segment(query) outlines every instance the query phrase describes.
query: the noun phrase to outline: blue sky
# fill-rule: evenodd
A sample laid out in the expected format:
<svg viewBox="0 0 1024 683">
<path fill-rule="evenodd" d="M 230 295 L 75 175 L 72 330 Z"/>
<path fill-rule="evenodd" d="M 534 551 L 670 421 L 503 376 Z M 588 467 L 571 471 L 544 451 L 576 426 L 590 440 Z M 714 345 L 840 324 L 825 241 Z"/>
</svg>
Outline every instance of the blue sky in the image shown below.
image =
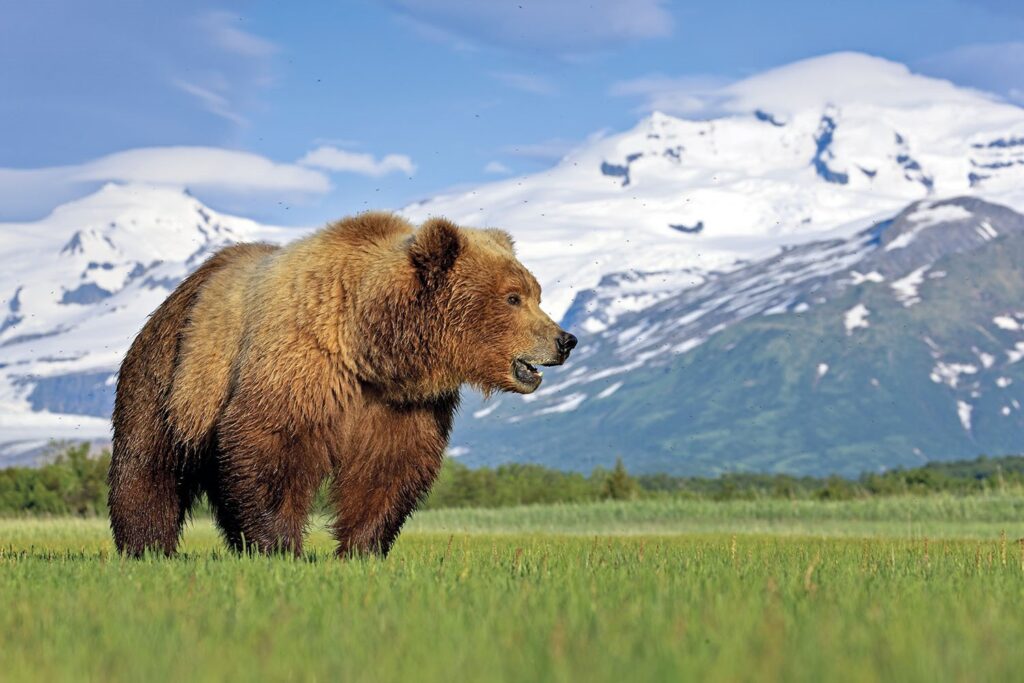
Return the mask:
<svg viewBox="0 0 1024 683">
<path fill-rule="evenodd" d="M 389 0 L 385 1 L 168 3 L 41 1 L 5 6 L 0 36 L 0 220 L 31 219 L 111 178 L 185 184 L 214 207 L 281 224 L 316 224 L 365 207 L 395 207 L 455 187 L 543 169 L 596 131 L 627 129 L 649 108 L 689 89 L 707 88 L 802 58 L 840 50 L 857 50 L 906 63 L 914 70 L 986 90 L 1024 105 L 1024 4 L 1007 0 L 932 0 L 880 1 L 672 2 L 657 0 Z"/>
</svg>

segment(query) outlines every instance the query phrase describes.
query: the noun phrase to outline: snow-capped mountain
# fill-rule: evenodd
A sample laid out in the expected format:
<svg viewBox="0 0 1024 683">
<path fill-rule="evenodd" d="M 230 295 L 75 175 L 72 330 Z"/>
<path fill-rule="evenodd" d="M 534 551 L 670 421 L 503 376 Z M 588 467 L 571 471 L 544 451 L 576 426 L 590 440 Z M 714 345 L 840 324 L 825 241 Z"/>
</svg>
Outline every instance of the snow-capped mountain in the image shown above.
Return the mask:
<svg viewBox="0 0 1024 683">
<path fill-rule="evenodd" d="M 539 276 L 547 311 L 581 336 L 581 348 L 567 368 L 549 372 L 541 391 L 529 397 L 498 396 L 486 405 L 471 396 L 456 429 L 452 451 L 478 463 L 528 458 L 579 470 L 623 456 L 634 470 L 715 471 L 731 467 L 852 472 L 918 457 L 975 454 L 983 448 L 1022 449 L 1003 427 L 1017 425 L 1015 402 L 987 405 L 997 394 L 970 382 L 1004 383 L 1004 393 L 1024 385 L 1010 359 L 1024 352 L 1010 327 L 1024 322 L 1006 296 L 976 302 L 977 286 L 961 287 L 950 274 L 975 263 L 990 286 L 1018 293 L 1019 271 L 1001 255 L 1016 248 L 1024 202 L 1024 110 L 980 93 L 914 74 L 901 65 L 860 54 L 835 54 L 794 64 L 746 79 L 708 96 L 699 119 L 652 113 L 627 132 L 591 139 L 548 171 L 425 200 L 402 211 L 414 221 L 440 214 L 467 225 L 504 227 L 515 236 L 521 259 Z M 275 229 L 214 212 L 180 190 L 109 185 L 91 197 L 62 206 L 41 222 L 0 227 L 0 457 L 10 459 L 54 438 L 106 438 L 116 365 L 144 320 L 182 277 L 222 243 L 256 239 L 284 241 L 304 231 Z M 899 390 L 922 392 L 929 416 L 900 412 L 906 429 L 846 429 L 888 401 L 908 401 Z M 890 385 L 875 355 L 904 359 L 898 384 Z M 846 414 L 822 402 L 818 390 L 858 409 Z M 934 441 L 913 439 L 918 430 L 947 436 L 948 454 Z"/>
<path fill-rule="evenodd" d="M 519 243 L 521 257 L 539 276 L 550 313 L 561 317 L 579 292 L 596 286 L 606 274 L 627 271 L 692 271 L 679 284 L 699 282 L 701 272 L 734 267 L 737 261 L 764 257 L 787 245 L 819 239 L 824 235 L 848 235 L 870 222 L 894 215 L 912 201 L 972 194 L 1024 209 L 1024 109 L 942 81 L 910 73 L 905 66 L 863 54 L 841 53 L 799 62 L 740 81 L 709 97 L 707 119 L 685 120 L 654 112 L 628 132 L 595 140 L 570 153 L 554 168 L 535 175 L 488 184 L 468 192 L 437 197 L 405 209 L 414 220 L 440 214 L 468 224 L 501 226 L 511 231 Z"/>
<path fill-rule="evenodd" d="M 53 439 L 109 439 L 114 377 L 121 358 L 144 321 L 184 276 L 217 248 L 236 241 L 284 239 L 291 232 L 259 225 L 252 221 L 216 213 L 180 189 L 109 184 L 91 196 L 61 206 L 40 222 L 0 225 L 0 256 L 4 265 L 0 285 L 0 448 L 11 454 L 28 451 Z"/>
</svg>

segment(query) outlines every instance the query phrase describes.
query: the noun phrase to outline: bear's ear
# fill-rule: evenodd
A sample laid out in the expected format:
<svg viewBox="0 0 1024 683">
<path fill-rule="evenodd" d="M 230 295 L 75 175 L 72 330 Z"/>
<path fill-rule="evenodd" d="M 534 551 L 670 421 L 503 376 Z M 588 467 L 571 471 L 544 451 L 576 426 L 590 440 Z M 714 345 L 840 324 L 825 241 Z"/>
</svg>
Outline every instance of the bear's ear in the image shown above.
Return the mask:
<svg viewBox="0 0 1024 683">
<path fill-rule="evenodd" d="M 510 253 L 515 254 L 514 240 L 509 233 L 503 230 L 490 228 L 484 231 L 493 241 L 503 248 L 507 249 Z"/>
<path fill-rule="evenodd" d="M 434 218 L 424 223 L 415 236 L 409 250 L 410 260 L 422 284 L 427 287 L 434 287 L 440 284 L 454 264 L 462 249 L 462 242 L 459 229 L 455 224 L 445 218 Z"/>
</svg>

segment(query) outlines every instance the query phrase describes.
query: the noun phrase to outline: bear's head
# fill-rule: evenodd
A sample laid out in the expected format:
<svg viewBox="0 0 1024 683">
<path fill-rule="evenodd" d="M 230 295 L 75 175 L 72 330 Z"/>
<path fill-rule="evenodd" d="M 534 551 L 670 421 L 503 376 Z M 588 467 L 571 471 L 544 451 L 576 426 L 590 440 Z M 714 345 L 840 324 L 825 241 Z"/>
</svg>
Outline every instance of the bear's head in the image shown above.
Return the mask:
<svg viewBox="0 0 1024 683">
<path fill-rule="evenodd" d="M 446 367 L 451 382 L 472 384 L 486 393 L 502 391 L 530 394 L 538 388 L 542 380 L 542 371 L 537 367 L 563 364 L 577 343 L 576 337 L 560 328 L 541 308 L 541 289 L 536 279 L 517 259 L 511 237 L 501 230 L 462 228 L 444 219 L 432 219 L 424 224 L 407 243 L 409 263 L 413 269 L 418 298 L 429 321 L 421 332 L 421 339 L 432 346 L 431 355 Z"/>
</svg>

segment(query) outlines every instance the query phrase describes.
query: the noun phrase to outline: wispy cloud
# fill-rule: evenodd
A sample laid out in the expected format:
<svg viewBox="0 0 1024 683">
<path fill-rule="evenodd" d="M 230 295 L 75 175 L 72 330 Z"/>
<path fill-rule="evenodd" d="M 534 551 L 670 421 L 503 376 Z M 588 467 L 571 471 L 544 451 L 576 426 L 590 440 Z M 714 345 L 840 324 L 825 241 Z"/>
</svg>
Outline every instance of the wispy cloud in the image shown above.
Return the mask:
<svg viewBox="0 0 1024 683">
<path fill-rule="evenodd" d="M 372 177 L 379 177 L 395 172 L 400 172 L 412 176 L 416 170 L 416 166 L 408 156 L 403 154 L 389 154 L 379 159 L 368 153 L 357 153 L 330 146 L 322 146 L 309 152 L 297 162 L 302 165 L 325 169 L 336 172 L 346 172 L 355 173 Z"/>
<path fill-rule="evenodd" d="M 552 95 L 557 93 L 557 86 L 549 79 L 542 76 L 531 74 L 512 72 L 494 72 L 490 75 L 497 80 L 512 88 L 533 94 L 542 95 Z"/>
<path fill-rule="evenodd" d="M 499 175 L 507 175 L 512 173 L 512 169 L 500 161 L 492 160 L 485 165 L 483 171 L 488 174 Z"/>
<path fill-rule="evenodd" d="M 633 79 L 616 82 L 609 89 L 609 94 L 615 96 L 639 98 L 642 102 L 639 109 L 643 111 L 660 111 L 673 114 L 686 115 L 705 112 L 714 107 L 722 96 L 721 91 L 730 81 L 723 78 L 707 75 L 672 77 L 659 74 L 652 74 Z"/>
<path fill-rule="evenodd" d="M 225 51 L 244 57 L 255 59 L 262 59 L 275 55 L 279 50 L 277 45 L 241 28 L 242 18 L 223 11 L 216 10 L 201 14 L 198 20 L 200 25 L 207 33 L 213 43 Z"/>
<path fill-rule="evenodd" d="M 479 48 L 477 44 L 461 37 L 457 34 L 438 25 L 433 24 L 408 14 L 397 14 L 395 18 L 397 23 L 406 27 L 419 38 L 446 46 L 458 52 L 471 53 L 479 52 Z"/>
<path fill-rule="evenodd" d="M 628 42 L 670 36 L 675 23 L 663 0 L 520 0 L 513 2 L 482 2 L 478 0 L 387 0 L 388 4 L 398 11 L 443 32 L 477 44 L 500 44 L 506 47 L 540 49 L 558 54 L 566 54 L 609 49 Z"/>
<path fill-rule="evenodd" d="M 190 72 L 187 77 L 179 75 L 171 78 L 171 85 L 190 96 L 205 110 L 237 125 L 246 125 L 248 120 L 238 111 L 252 105 L 253 93 L 274 83 L 273 58 L 279 51 L 278 45 L 241 28 L 241 18 L 224 11 L 210 11 L 199 14 L 193 22 L 209 47 L 222 55 L 217 67 Z"/>
<path fill-rule="evenodd" d="M 206 110 L 231 122 L 240 125 L 247 125 L 247 120 L 232 109 L 227 97 L 217 92 L 193 83 L 180 79 L 173 79 L 172 83 L 175 87 L 197 99 Z"/>
</svg>

